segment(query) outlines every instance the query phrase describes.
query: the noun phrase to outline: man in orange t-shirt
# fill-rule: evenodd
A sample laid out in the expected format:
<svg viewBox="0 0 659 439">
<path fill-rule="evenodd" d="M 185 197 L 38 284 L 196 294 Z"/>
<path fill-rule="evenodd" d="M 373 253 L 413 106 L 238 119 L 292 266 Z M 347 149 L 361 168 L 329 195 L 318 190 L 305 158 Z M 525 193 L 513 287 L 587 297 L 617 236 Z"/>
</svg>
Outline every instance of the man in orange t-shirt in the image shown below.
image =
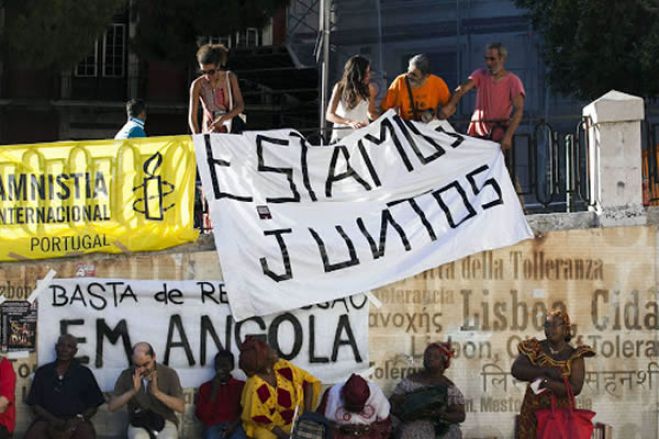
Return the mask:
<svg viewBox="0 0 659 439">
<path fill-rule="evenodd" d="M 427 55 L 419 54 L 410 59 L 407 72 L 398 76 L 391 84 L 381 104 L 383 112 L 389 109 L 396 109 L 398 113 L 403 119 L 429 122 L 437 117 L 439 107 L 448 103 L 451 97 L 448 86 L 442 78 L 429 73 L 430 63 Z"/>
</svg>

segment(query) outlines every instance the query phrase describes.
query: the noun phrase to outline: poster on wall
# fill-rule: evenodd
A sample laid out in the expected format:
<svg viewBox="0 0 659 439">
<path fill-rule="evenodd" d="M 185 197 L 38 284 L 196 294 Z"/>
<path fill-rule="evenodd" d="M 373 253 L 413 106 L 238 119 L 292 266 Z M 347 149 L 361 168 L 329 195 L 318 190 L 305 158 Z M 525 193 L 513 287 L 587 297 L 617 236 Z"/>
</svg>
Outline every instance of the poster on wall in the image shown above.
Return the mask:
<svg viewBox="0 0 659 439">
<path fill-rule="evenodd" d="M 193 214 L 195 167 L 194 151 L 189 135 L 122 140 L 73 141 L 25 145 L 4 145 L 0 155 L 0 261 L 17 261 L 81 255 L 94 252 L 113 253 L 158 250 L 196 240 L 198 234 L 193 227 Z"/>
<path fill-rule="evenodd" d="M 1 331 L 1 344 L 0 348 L 3 352 L 20 351 L 33 351 L 36 349 L 37 327 L 37 305 L 26 301 L 5 301 L 0 307 Z"/>
<path fill-rule="evenodd" d="M 445 375 L 455 383 L 465 397 L 466 420 L 461 426 L 464 437 L 513 437 L 516 416 L 520 411 L 527 383 L 514 379 L 510 369 L 518 353 L 518 344 L 528 338 L 545 339 L 544 323 L 548 311 L 561 308 L 569 314 L 573 329 L 572 346 L 589 345 L 596 353 L 595 357 L 585 359 L 585 380 L 577 401 L 579 407 L 596 411 L 595 421 L 612 426 L 614 437 L 636 439 L 656 437 L 659 402 L 659 296 L 656 284 L 656 227 L 621 227 L 549 232 L 541 237 L 503 249 L 481 252 L 373 291 L 383 305 L 380 309 L 371 308 L 369 318 L 369 338 L 388 348 L 372 352 L 373 378 L 389 393 L 404 378 L 423 367 L 423 351 L 430 342 L 451 340 L 455 355 Z"/>
<path fill-rule="evenodd" d="M 222 281 L 173 281 L 76 278 L 53 280 L 39 296 L 38 362 L 42 364 L 54 360 L 54 346 L 60 334 L 69 333 L 78 338 L 78 356 L 94 373 L 102 390 L 111 390 L 117 377 L 129 364 L 131 346 L 140 341 L 152 343 L 158 361 L 176 369 L 184 387 L 196 387 L 213 376 L 213 358 L 219 349 L 230 349 L 238 359 L 238 348 L 246 335 L 264 336 L 269 344 L 284 358 L 309 371 L 327 383 L 339 381 L 353 372 L 363 371 L 369 367 L 368 344 L 368 301 L 365 295 L 357 295 L 288 312 L 278 313 L 237 322 L 231 314 L 227 300 L 228 291 Z"/>
<path fill-rule="evenodd" d="M 441 128 L 405 121 L 390 111 L 368 126 L 343 139 L 339 145 L 312 146 L 295 130 L 278 130 L 231 135 L 195 135 L 194 140 L 203 187 L 215 228 L 214 234 L 233 313 L 237 320 L 335 299 L 381 286 L 480 251 L 508 246 L 532 236 L 509 176 L 498 144 L 461 135 Z"/>
</svg>

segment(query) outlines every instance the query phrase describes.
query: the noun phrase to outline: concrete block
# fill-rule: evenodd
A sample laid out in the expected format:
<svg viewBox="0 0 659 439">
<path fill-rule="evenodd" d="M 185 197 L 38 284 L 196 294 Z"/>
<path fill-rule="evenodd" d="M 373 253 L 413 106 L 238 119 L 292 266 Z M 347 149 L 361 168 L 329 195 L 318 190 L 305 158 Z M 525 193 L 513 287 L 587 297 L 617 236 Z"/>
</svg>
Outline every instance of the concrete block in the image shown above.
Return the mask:
<svg viewBox="0 0 659 439">
<path fill-rule="evenodd" d="M 642 147 L 641 122 L 644 117 L 644 106 L 642 98 L 612 90 L 583 108 L 583 115 L 591 118 L 586 132 L 589 143 L 590 185 L 594 203 L 591 209 L 598 216 L 597 223 L 601 226 L 622 226 L 646 224 L 645 211 L 642 205 Z"/>
<path fill-rule="evenodd" d="M 644 103 L 642 98 L 614 90 L 613 89 L 599 98 L 583 108 L 582 114 L 585 116 L 590 116 L 593 124 L 611 123 L 629 121 L 639 121 L 644 119 Z"/>
<path fill-rule="evenodd" d="M 602 227 L 634 226 L 641 225 L 646 225 L 648 221 L 645 207 L 641 205 L 625 205 L 627 206 L 607 207 L 602 209 L 597 216 L 597 224 Z"/>
</svg>

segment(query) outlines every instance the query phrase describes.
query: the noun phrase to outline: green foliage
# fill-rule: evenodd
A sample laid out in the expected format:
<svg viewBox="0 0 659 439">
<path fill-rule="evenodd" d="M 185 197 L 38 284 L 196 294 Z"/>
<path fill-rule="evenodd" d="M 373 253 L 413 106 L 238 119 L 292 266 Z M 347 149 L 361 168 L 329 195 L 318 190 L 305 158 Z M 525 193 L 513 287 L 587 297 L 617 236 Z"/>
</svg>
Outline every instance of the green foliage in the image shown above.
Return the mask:
<svg viewBox="0 0 659 439">
<path fill-rule="evenodd" d="M 90 52 L 96 39 L 102 36 L 114 14 L 126 4 L 126 0 L 5 0 L 0 6 L 5 6 L 5 24 L 1 41 L 4 51 L 11 56 L 12 63 L 35 68 L 66 68 L 77 64 L 83 56 Z"/>
<path fill-rule="evenodd" d="M 556 91 L 591 101 L 612 89 L 646 97 L 659 96 L 659 83 L 656 79 L 659 65 L 659 0 L 514 0 L 516 5 L 529 10 L 534 27 L 544 38 L 543 56 L 549 69 L 549 82 Z"/>
<path fill-rule="evenodd" d="M 202 36 L 224 36 L 248 27 L 261 28 L 278 9 L 288 4 L 288 0 L 137 0 L 136 9 L 139 19 L 136 35 L 133 41 L 133 48 L 142 58 L 163 60 L 177 63 L 193 61 L 197 46 L 197 37 Z"/>
</svg>

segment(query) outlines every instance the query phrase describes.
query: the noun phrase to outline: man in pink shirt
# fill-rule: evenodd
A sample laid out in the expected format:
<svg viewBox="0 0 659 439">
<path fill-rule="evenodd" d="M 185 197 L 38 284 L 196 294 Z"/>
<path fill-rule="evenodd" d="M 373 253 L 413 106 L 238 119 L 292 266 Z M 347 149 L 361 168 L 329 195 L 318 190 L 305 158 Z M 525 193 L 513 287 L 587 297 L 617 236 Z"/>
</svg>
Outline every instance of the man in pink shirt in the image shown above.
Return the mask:
<svg viewBox="0 0 659 439">
<path fill-rule="evenodd" d="M 506 150 L 512 147 L 512 138 L 522 119 L 524 108 L 525 91 L 522 83 L 518 76 L 506 70 L 504 66 L 507 56 L 507 49 L 500 43 L 492 43 L 487 45 L 485 55 L 486 68 L 477 69 L 469 77 L 467 81 L 457 87 L 449 103 L 442 108 L 441 113 L 444 118 L 448 118 L 454 114 L 458 103 L 462 97 L 473 88 L 477 89 L 476 103 L 467 134 L 500 142 L 502 149 Z"/>
</svg>

